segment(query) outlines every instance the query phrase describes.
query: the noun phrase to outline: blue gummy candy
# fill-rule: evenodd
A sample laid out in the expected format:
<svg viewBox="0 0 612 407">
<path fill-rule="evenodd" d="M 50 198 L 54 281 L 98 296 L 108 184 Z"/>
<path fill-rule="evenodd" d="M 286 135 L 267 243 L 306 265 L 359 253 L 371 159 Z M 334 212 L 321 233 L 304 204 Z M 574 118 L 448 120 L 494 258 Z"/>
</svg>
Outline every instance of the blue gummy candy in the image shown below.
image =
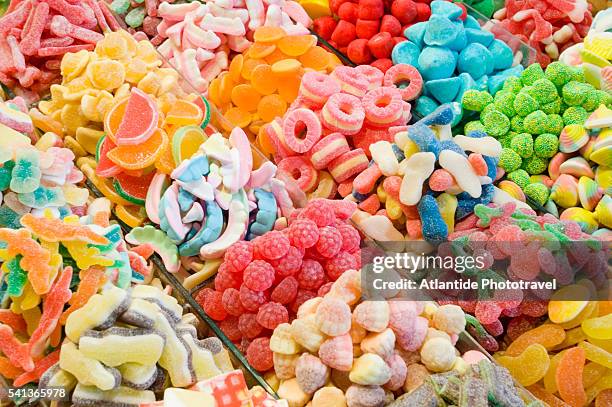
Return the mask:
<svg viewBox="0 0 612 407">
<path fill-rule="evenodd" d="M 401 148 L 394 143 L 391 146 L 397 160 L 399 162 L 403 161 L 405 158 L 404 152 L 401 149 Z"/>
<path fill-rule="evenodd" d="M 472 131 L 465 135 L 468 137 L 475 138 L 483 138 L 488 136 L 489 135 L 485 132 L 478 130 L 474 130 Z"/>
<path fill-rule="evenodd" d="M 161 198 L 159 204 L 159 212 L 160 224 L 159 222 L 160 229 L 164 231 L 172 242 L 177 245 L 183 241 L 184 237 L 179 236 L 173 229 L 168 221 L 166 214 L 166 200 L 167 196 L 164 194 Z"/>
<path fill-rule="evenodd" d="M 461 103 L 463 96 L 463 95 L 467 90 L 474 89 L 477 87 L 476 83 L 469 73 L 461 73 L 458 77 L 461 81 L 461 86 L 456 97 L 455 101 Z"/>
<path fill-rule="evenodd" d="M 441 15 L 437 15 L 433 14 L 430 18 L 426 28 L 423 40 L 428 46 L 437 46 L 446 47 L 455 40 L 457 33 L 455 26 L 449 19 Z"/>
<path fill-rule="evenodd" d="M 23 204 L 32 208 L 43 209 L 47 207 L 62 206 L 65 202 L 62 189 L 58 187 L 50 187 L 48 188 L 40 186 L 32 192 L 18 195 L 18 200 Z"/>
<path fill-rule="evenodd" d="M 408 64 L 413 66 L 418 69 L 418 59 L 421 51 L 419 47 L 410 41 L 404 41 L 394 46 L 392 52 L 391 57 L 394 64 Z"/>
<path fill-rule="evenodd" d="M 479 43 L 486 47 L 490 45 L 494 39 L 494 35 L 491 32 L 480 29 L 466 28 L 465 30 L 467 38 L 469 43 Z"/>
<path fill-rule="evenodd" d="M 430 2 L 431 11 L 432 15 L 442 15 L 452 20 L 459 18 L 463 13 L 463 9 L 451 2 L 438 0 Z"/>
<path fill-rule="evenodd" d="M 421 199 L 417 207 L 422 223 L 422 233 L 425 240 L 431 243 L 442 243 L 448 236 L 448 228 L 441 215 L 438 204 L 435 198 L 429 195 L 425 195 Z"/>
<path fill-rule="evenodd" d="M 258 236 L 260 236 L 273 229 L 277 213 L 277 204 L 273 194 L 260 188 L 254 190 L 255 197 L 257 201 L 257 205 L 258 209 L 255 217 L 255 221 L 250 224 L 246 240 L 251 240 Z"/>
<path fill-rule="evenodd" d="M 487 165 L 488 170 L 487 175 L 492 180 L 494 181 L 496 177 L 497 173 L 497 167 L 499 160 L 499 158 L 484 155 L 483 157 Z"/>
<path fill-rule="evenodd" d="M 505 70 L 500 73 L 501 74 L 507 76 L 505 77 L 514 76 L 519 77 L 524 70 L 524 67 L 520 64 L 517 65 L 511 68 Z"/>
<path fill-rule="evenodd" d="M 481 91 L 487 91 L 488 89 L 488 77 L 487 75 L 483 75 L 483 76 L 476 80 L 476 89 L 480 90 Z"/>
<path fill-rule="evenodd" d="M 497 93 L 503 86 L 507 78 L 507 76 L 498 74 L 493 76 L 489 77 L 488 84 L 488 92 L 493 95 Z"/>
<path fill-rule="evenodd" d="M 451 123 L 451 127 L 453 127 L 457 126 L 462 119 L 463 117 L 463 110 L 461 104 L 457 102 L 452 102 L 447 104 L 451 109 L 453 113 L 453 118 Z"/>
<path fill-rule="evenodd" d="M 206 244 L 217 240 L 221 233 L 223 225 L 223 214 L 221 209 L 215 201 L 205 201 L 206 205 L 206 220 L 200 229 L 193 238 L 179 245 L 179 254 L 182 256 L 193 256 L 198 254 L 201 247 Z"/>
<path fill-rule="evenodd" d="M 421 121 L 416 124 L 409 127 L 408 130 L 408 136 L 419 148 L 421 152 L 431 152 L 435 154 L 436 158 L 438 157 L 440 150 L 440 143 L 431 129 Z"/>
<path fill-rule="evenodd" d="M 445 48 L 433 46 L 424 48 L 419 57 L 418 62 L 422 76 L 425 81 L 436 79 L 450 78 L 454 72 L 457 62 L 456 58 L 451 50 Z"/>
<path fill-rule="evenodd" d="M 456 97 L 462 84 L 462 80 L 458 77 L 451 78 L 447 78 L 443 79 L 431 80 L 425 83 L 425 87 L 430 94 L 441 103 L 445 103 L 452 102 Z"/>
<path fill-rule="evenodd" d="M 458 59 L 458 68 L 459 72 L 467 72 L 474 78 L 480 78 L 487 73 L 487 62 L 492 56 L 488 49 L 481 44 L 477 43 L 471 43 L 464 49 L 461 52 Z"/>
<path fill-rule="evenodd" d="M 415 111 L 416 114 L 422 117 L 426 116 L 433 112 L 438 107 L 438 103 L 429 97 L 427 96 L 421 96 L 416 100 Z"/>
<path fill-rule="evenodd" d="M 10 184 L 10 189 L 18 193 L 33 193 L 40 185 L 41 171 L 39 165 L 39 158 L 37 152 L 20 150 L 17 154 L 14 167 L 12 171 L 12 178 Z"/>
<path fill-rule="evenodd" d="M 450 150 L 455 152 L 467 158 L 467 155 L 463 149 L 459 146 L 452 140 L 444 140 L 440 142 L 441 151 L 442 150 Z"/>
<path fill-rule="evenodd" d="M 198 155 L 191 158 L 187 166 L 178 177 L 177 179 L 181 181 L 186 182 L 201 180 L 201 178 L 209 173 L 209 161 L 205 155 Z"/>
<path fill-rule="evenodd" d="M 181 211 L 183 212 L 187 212 L 195 201 L 195 196 L 188 191 L 184 189 L 181 187 L 179 187 L 178 194 L 178 203 Z"/>
<path fill-rule="evenodd" d="M 510 47 L 502 41 L 495 39 L 488 46 L 489 50 L 493 56 L 494 62 L 495 70 L 502 70 L 510 68 L 512 65 L 514 57 L 513 53 Z M 482 44 L 486 46 L 486 44 Z"/>
<path fill-rule="evenodd" d="M 461 219 L 473 213 L 474 208 L 477 204 L 481 204 L 486 205 L 492 201 L 494 190 L 493 184 L 482 185 L 482 192 L 480 197 L 476 198 L 471 197 L 468 193 L 464 192 L 457 195 L 458 200 L 456 214 L 456 219 Z"/>
<path fill-rule="evenodd" d="M 414 24 L 407 28 L 404 32 L 404 36 L 410 41 L 416 45 L 420 50 L 423 46 L 423 38 L 425 34 L 425 31 L 427 27 L 427 22 L 421 22 Z"/>
<path fill-rule="evenodd" d="M 464 27 L 461 21 L 454 21 L 453 23 L 455 27 L 457 33 L 454 41 L 448 44 L 448 48 L 454 51 L 459 51 L 463 49 L 468 44 L 468 40 L 465 31 Z"/>
<path fill-rule="evenodd" d="M 422 119 L 420 123 L 426 125 L 426 126 L 435 125 L 441 126 L 451 124 L 453 119 L 454 114 L 453 107 L 449 104 L 445 104 L 440 106 L 435 110 Z"/>
<path fill-rule="evenodd" d="M 466 29 L 468 28 L 477 29 L 481 29 L 481 27 L 479 23 L 475 18 L 468 14 L 464 22 L 464 25 Z"/>
</svg>

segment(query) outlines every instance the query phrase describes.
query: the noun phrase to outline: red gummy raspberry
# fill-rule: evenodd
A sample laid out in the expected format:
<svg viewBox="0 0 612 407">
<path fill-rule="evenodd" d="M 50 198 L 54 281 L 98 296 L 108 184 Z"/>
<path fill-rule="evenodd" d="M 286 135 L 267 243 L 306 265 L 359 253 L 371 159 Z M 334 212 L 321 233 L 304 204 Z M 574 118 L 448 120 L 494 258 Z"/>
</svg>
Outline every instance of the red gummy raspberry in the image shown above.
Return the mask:
<svg viewBox="0 0 612 407">
<path fill-rule="evenodd" d="M 299 272 L 296 276 L 300 288 L 311 290 L 317 290 L 325 281 L 325 275 L 324 270 L 320 263 L 315 260 L 305 259 L 302 263 L 302 265 Z"/>
<path fill-rule="evenodd" d="M 288 230 L 290 243 L 294 246 L 305 249 L 314 246 L 318 240 L 319 236 L 318 226 L 315 222 L 309 219 L 298 219 L 289 225 Z"/>
<path fill-rule="evenodd" d="M 339 8 L 337 13 L 339 18 L 346 21 L 350 22 L 354 24 L 357 20 L 358 8 L 357 4 L 349 2 L 344 2 Z"/>
<path fill-rule="evenodd" d="M 417 14 L 416 21 L 428 21 L 431 15 L 431 10 L 429 5 L 424 3 L 416 3 L 415 5 Z M 459 5 L 461 3 L 455 3 Z"/>
<path fill-rule="evenodd" d="M 261 291 L 253 291 L 243 284 L 240 288 L 239 293 L 240 297 L 240 301 L 242 305 L 246 310 L 251 311 L 257 311 L 260 306 L 267 302 L 267 298 L 265 292 Z"/>
<path fill-rule="evenodd" d="M 369 39 L 370 38 L 379 32 L 380 22 L 379 20 L 368 20 L 358 19 L 355 26 L 356 28 L 356 32 L 357 38 Z"/>
<path fill-rule="evenodd" d="M 287 309 L 281 304 L 275 302 L 271 302 L 262 306 L 258 311 L 256 319 L 259 324 L 265 328 L 272 330 L 276 328 L 279 324 L 289 322 L 289 317 Z"/>
<path fill-rule="evenodd" d="M 238 317 L 234 316 L 230 316 L 220 323 L 219 326 L 225 335 L 232 341 L 236 341 L 242 339 L 242 334 L 238 327 Z"/>
<path fill-rule="evenodd" d="M 202 306 L 205 312 L 213 319 L 217 321 L 222 321 L 227 317 L 227 313 L 222 304 L 222 293 L 220 292 L 214 291 L 209 293 L 206 297 Z"/>
<path fill-rule="evenodd" d="M 382 19 L 380 28 L 380 32 L 388 32 L 393 37 L 399 37 L 402 33 L 402 27 L 400 22 L 397 18 L 392 15 L 385 15 Z"/>
<path fill-rule="evenodd" d="M 353 226 L 347 224 L 337 226 L 337 231 L 341 234 L 342 240 L 342 244 L 341 248 L 343 251 L 352 252 L 359 248 L 361 240 L 359 233 Z"/>
<path fill-rule="evenodd" d="M 299 269 L 301 265 L 304 254 L 304 250 L 293 246 L 291 246 L 285 256 L 279 259 L 275 260 L 271 260 L 270 263 L 274 268 L 278 276 L 289 276 L 295 274 Z M 317 237 L 318 235 L 318 229 L 317 231 Z"/>
<path fill-rule="evenodd" d="M 368 64 L 372 59 L 372 55 L 368 46 L 368 39 L 356 39 L 351 42 L 347 48 L 347 55 L 350 60 L 357 64 L 362 65 Z"/>
<path fill-rule="evenodd" d="M 238 328 L 244 337 L 250 339 L 257 337 L 262 332 L 263 328 L 257 321 L 256 314 L 251 313 L 247 313 L 240 316 L 238 320 Z"/>
<path fill-rule="evenodd" d="M 335 29 L 337 24 L 333 17 L 329 16 L 324 16 L 318 18 L 314 20 L 313 25 L 315 31 L 318 35 L 327 40 L 331 38 L 332 34 Z"/>
<path fill-rule="evenodd" d="M 417 16 L 417 7 L 415 3 L 411 0 L 395 0 L 391 7 L 391 11 L 392 15 L 396 17 L 402 24 L 407 24 L 412 22 Z"/>
<path fill-rule="evenodd" d="M 295 298 L 297 294 L 299 282 L 292 276 L 288 276 L 283 279 L 274 289 L 271 294 L 270 300 L 281 304 L 288 304 L 292 302 Z"/>
<path fill-rule="evenodd" d="M 240 341 L 235 341 L 234 343 L 237 348 L 244 354 L 246 354 L 246 351 L 251 342 L 252 341 L 247 338 L 243 337 L 242 338 Z"/>
<path fill-rule="evenodd" d="M 369 49 L 374 57 L 380 59 L 385 58 L 389 58 L 391 55 L 391 51 L 393 50 L 394 42 L 390 33 L 386 32 L 380 32 L 372 37 L 367 43 Z"/>
<path fill-rule="evenodd" d="M 359 0 L 358 11 L 358 18 L 366 20 L 377 20 L 381 19 L 384 14 L 384 5 L 382 0 Z"/>
<path fill-rule="evenodd" d="M 290 246 L 289 240 L 281 231 L 271 231 L 266 233 L 258 239 L 255 244 L 258 253 L 262 255 L 265 259 L 274 260 L 283 257 L 287 252 Z"/>
<path fill-rule="evenodd" d="M 214 291 L 212 288 L 207 287 L 202 289 L 197 292 L 194 298 L 199 305 L 203 307 L 203 305 L 207 296 Z"/>
<path fill-rule="evenodd" d="M 222 292 L 229 288 L 238 288 L 241 283 L 241 274 L 237 273 L 230 272 L 228 268 L 225 263 L 222 263 L 219 268 L 214 281 L 215 288 L 217 291 Z"/>
<path fill-rule="evenodd" d="M 322 285 L 319 289 L 317 293 L 317 296 L 322 297 L 326 295 L 330 291 L 333 284 L 334 283 L 330 281 Z"/>
<path fill-rule="evenodd" d="M 353 255 L 345 251 L 341 251 L 336 255 L 325 263 L 325 268 L 327 275 L 331 281 L 336 281 L 345 271 L 350 270 L 357 270 L 357 261 Z"/>
<path fill-rule="evenodd" d="M 253 246 L 251 242 L 247 241 L 239 241 L 230 246 L 226 251 L 224 257 L 225 264 L 227 264 L 228 270 L 232 272 L 239 272 L 244 270 L 253 259 Z"/>
<path fill-rule="evenodd" d="M 349 22 L 343 20 L 339 20 L 331 36 L 331 40 L 335 42 L 338 47 L 343 47 L 349 44 L 352 40 L 356 38 L 355 25 Z"/>
<path fill-rule="evenodd" d="M 240 293 L 237 289 L 233 288 L 229 288 L 223 292 L 222 299 L 222 304 L 227 313 L 234 316 L 238 316 L 242 315 L 245 311 L 240 300 Z"/>
<path fill-rule="evenodd" d="M 301 305 L 308 300 L 317 296 L 315 292 L 307 290 L 301 289 L 299 289 L 295 299 L 291 304 L 290 308 L 292 312 L 297 313 L 298 310 Z"/>
<path fill-rule="evenodd" d="M 270 264 L 263 260 L 255 260 L 248 265 L 244 272 L 243 277 L 244 284 L 250 289 L 256 291 L 264 291 L 271 287 L 274 281 L 274 269 Z"/>
<path fill-rule="evenodd" d="M 246 354 L 247 360 L 253 368 L 261 372 L 265 372 L 273 367 L 273 354 L 269 347 L 270 342 L 270 338 L 257 338 L 251 342 L 251 343 L 248 347 Z"/>
<path fill-rule="evenodd" d="M 339 231 L 335 227 L 331 226 L 326 226 L 319 229 L 319 239 L 315 247 L 318 253 L 324 257 L 329 258 L 333 257 L 341 250 L 342 246 L 342 236 Z"/>
</svg>

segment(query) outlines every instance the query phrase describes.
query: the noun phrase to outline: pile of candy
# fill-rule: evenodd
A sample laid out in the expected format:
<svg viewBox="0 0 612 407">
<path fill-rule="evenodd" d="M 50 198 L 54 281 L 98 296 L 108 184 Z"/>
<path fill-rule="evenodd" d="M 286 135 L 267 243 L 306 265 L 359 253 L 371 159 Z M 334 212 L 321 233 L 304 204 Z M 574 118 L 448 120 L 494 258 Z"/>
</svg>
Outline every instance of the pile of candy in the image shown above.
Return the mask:
<svg viewBox="0 0 612 407">
<path fill-rule="evenodd" d="M 262 372 L 271 368 L 272 356 L 266 349 L 270 334 L 279 324 L 290 322 L 303 302 L 327 292 L 333 282 L 348 270 L 358 269 L 361 261 L 361 253 L 359 247 L 360 237 L 355 228 L 346 222 L 355 209 L 355 204 L 319 199 L 314 199 L 303 209 L 297 209 L 290 214 L 288 227 L 280 231 L 276 230 L 267 232 L 252 240 L 235 243 L 228 248 L 215 279 L 214 289 L 204 289 L 196 295 L 196 299 L 210 317 L 220 322 L 220 327 L 228 337 L 244 350 L 251 365 Z M 248 237 L 252 237 L 260 225 L 252 225 Z"/>
<path fill-rule="evenodd" d="M 505 0 L 455 0 L 454 3 L 464 3 L 471 7 L 478 12 L 483 15 L 487 18 L 491 18 L 494 12 L 504 7 Z"/>
<path fill-rule="evenodd" d="M 412 65 L 420 72 L 425 83 L 424 94 L 417 100 L 415 109 L 419 115 L 424 116 L 430 113 L 443 103 L 460 102 L 463 95 L 469 89 L 488 91 L 494 94 L 508 77 L 519 75 L 524 68 L 514 58 L 514 53 L 509 46 L 495 37 L 491 32 L 483 30 L 476 19 L 466 14 L 464 9 L 450 2 L 437 0 L 431 3 L 432 14 L 428 21 L 414 24 L 408 27 L 403 33 L 409 41 L 401 42 L 393 48 L 392 56 L 393 62 Z"/>
<path fill-rule="evenodd" d="M 538 63 L 545 67 L 552 61 L 557 60 L 561 52 L 573 44 L 580 43 L 587 34 L 593 18 L 586 0 L 537 0 L 533 1 L 513 0 L 507 0 L 505 6 L 493 14 L 494 21 L 536 50 Z"/>
<path fill-rule="evenodd" d="M 0 82 L 24 95 L 31 103 L 47 92 L 51 84 L 58 81 L 61 57 L 67 53 L 73 53 L 82 50 L 92 50 L 103 37 L 102 33 L 118 28 L 118 24 L 104 1 L 88 0 L 80 3 L 63 0 L 26 0 L 22 1 L 12 1 L 6 14 L 0 18 L 0 31 L 1 35 L 0 49 L 2 54 L 0 68 Z"/>
</svg>

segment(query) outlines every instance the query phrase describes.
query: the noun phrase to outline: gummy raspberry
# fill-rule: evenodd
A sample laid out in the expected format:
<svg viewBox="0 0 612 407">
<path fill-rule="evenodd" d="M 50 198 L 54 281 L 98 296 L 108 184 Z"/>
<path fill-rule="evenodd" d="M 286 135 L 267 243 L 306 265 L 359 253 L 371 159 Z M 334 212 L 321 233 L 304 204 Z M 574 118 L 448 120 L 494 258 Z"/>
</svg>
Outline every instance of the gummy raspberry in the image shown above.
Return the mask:
<svg viewBox="0 0 612 407">
<path fill-rule="evenodd" d="M 194 298 L 199 305 L 203 307 L 203 305 L 207 296 L 214 291 L 212 288 L 207 287 L 202 289 L 197 292 Z"/>
<path fill-rule="evenodd" d="M 296 209 L 291 212 L 288 218 L 288 223 L 289 225 L 301 217 L 301 214 L 303 210 L 300 208 L 301 209 Z"/>
<path fill-rule="evenodd" d="M 223 307 L 222 302 L 222 292 L 213 291 L 207 295 L 202 306 L 205 312 L 213 319 L 217 321 L 222 321 L 227 317 L 227 313 Z"/>
<path fill-rule="evenodd" d="M 239 316 L 243 314 L 245 310 L 241 303 L 240 298 L 240 293 L 237 289 L 233 288 L 229 288 L 223 292 L 222 299 L 222 304 L 227 313 L 234 316 Z"/>
<path fill-rule="evenodd" d="M 250 263 L 244 271 L 243 278 L 244 285 L 245 285 L 250 289 L 256 291 L 264 291 L 271 287 L 274 281 L 274 269 L 270 264 L 263 260 L 255 260 Z"/>
<path fill-rule="evenodd" d="M 277 276 L 289 276 L 295 274 L 299 270 L 301 266 L 304 253 L 303 249 L 291 246 L 285 256 L 279 259 L 275 260 L 271 260 L 270 263 L 274 268 L 276 272 Z M 318 229 L 317 232 L 318 235 Z"/>
<path fill-rule="evenodd" d="M 307 290 L 301 289 L 299 289 L 295 299 L 292 303 L 290 307 L 291 311 L 295 313 L 297 313 L 298 310 L 301 305 L 308 300 L 317 296 L 315 292 Z"/>
<path fill-rule="evenodd" d="M 503 334 L 504 330 L 503 324 L 498 320 L 497 319 L 494 323 L 488 324 L 483 324 L 483 326 L 486 330 L 487 332 L 493 336 L 499 336 Z"/>
<path fill-rule="evenodd" d="M 358 16 L 360 19 L 371 20 L 379 20 L 383 17 L 384 13 L 384 5 L 382 0 L 359 0 L 358 9 Z"/>
<path fill-rule="evenodd" d="M 320 227 L 328 226 L 333 224 L 335 220 L 335 215 L 333 205 L 327 200 L 321 198 L 317 198 L 309 202 L 307 206 L 303 210 L 299 217 L 302 219 L 304 218 L 309 219 L 313 221 Z"/>
<path fill-rule="evenodd" d="M 342 238 L 342 243 L 341 250 L 348 252 L 353 252 L 360 247 L 361 238 L 358 231 L 352 226 L 347 224 L 344 224 L 336 227 Z"/>
<path fill-rule="evenodd" d="M 261 372 L 265 372 L 273 367 L 273 354 L 269 347 L 270 342 L 270 338 L 257 338 L 251 342 L 251 343 L 248 347 L 246 354 L 247 360 L 253 368 Z"/>
<path fill-rule="evenodd" d="M 337 24 L 333 17 L 329 16 L 325 16 L 314 19 L 313 25 L 315 32 L 320 36 L 326 40 L 330 39 L 335 28 Z"/>
<path fill-rule="evenodd" d="M 279 324 L 289 322 L 289 317 L 287 309 L 282 305 L 275 302 L 271 302 L 264 305 L 259 309 L 256 319 L 259 324 L 265 328 L 272 330 L 276 328 Z"/>
<path fill-rule="evenodd" d="M 330 258 L 334 256 L 341 250 L 342 246 L 342 236 L 336 228 L 332 226 L 327 226 L 319 228 L 319 239 L 315 247 L 318 253 L 322 255 L 323 257 Z"/>
<path fill-rule="evenodd" d="M 292 276 L 288 276 L 283 279 L 274 289 L 271 294 L 270 300 L 282 304 L 288 304 L 292 302 L 295 298 L 297 294 L 299 284 L 297 280 Z"/>
<path fill-rule="evenodd" d="M 321 285 L 325 283 L 325 273 L 323 268 L 320 263 L 315 260 L 309 259 L 305 259 L 302 263 L 300 270 L 296 276 L 300 288 L 311 290 L 317 290 Z"/>
<path fill-rule="evenodd" d="M 287 252 L 290 246 L 289 240 L 281 231 L 270 231 L 259 238 L 255 244 L 257 248 L 258 253 L 262 255 L 265 259 L 272 260 L 278 259 L 284 256 Z"/>
<path fill-rule="evenodd" d="M 236 341 L 242 338 L 242 334 L 238 327 L 238 317 L 234 316 L 231 316 L 220 322 L 219 327 L 228 338 L 232 341 Z"/>
<path fill-rule="evenodd" d="M 353 255 L 344 251 L 340 251 L 337 255 L 330 259 L 325 263 L 325 268 L 327 275 L 331 281 L 336 281 L 345 271 L 350 270 L 357 270 L 357 261 Z"/>
<path fill-rule="evenodd" d="M 224 257 L 224 263 L 227 264 L 228 270 L 232 272 L 239 272 L 244 270 L 253 259 L 253 244 L 248 241 L 239 241 L 230 246 L 226 251 Z"/>
<path fill-rule="evenodd" d="M 240 301 L 242 305 L 246 310 L 251 311 L 257 311 L 260 306 L 267 302 L 267 298 L 265 292 L 261 291 L 254 291 L 250 289 L 244 284 L 240 288 L 239 293 L 240 297 Z"/>
<path fill-rule="evenodd" d="M 237 273 L 230 272 L 228 267 L 223 262 L 219 267 L 218 271 L 215 277 L 214 283 L 216 291 L 223 292 L 230 288 L 239 288 L 241 281 L 241 274 Z"/>
<path fill-rule="evenodd" d="M 322 297 L 326 295 L 330 291 L 333 284 L 333 281 L 331 281 L 324 284 L 318 289 L 317 296 Z"/>
<path fill-rule="evenodd" d="M 309 219 L 299 219 L 292 223 L 291 223 L 288 229 L 289 238 L 293 246 L 305 249 L 309 248 L 315 245 L 319 238 L 319 233 L 317 225 L 315 222 Z"/>
<path fill-rule="evenodd" d="M 261 334 L 263 328 L 257 321 L 256 314 L 251 313 L 247 313 L 240 316 L 238 320 L 238 328 L 244 337 L 251 339 L 256 337 Z"/>
</svg>

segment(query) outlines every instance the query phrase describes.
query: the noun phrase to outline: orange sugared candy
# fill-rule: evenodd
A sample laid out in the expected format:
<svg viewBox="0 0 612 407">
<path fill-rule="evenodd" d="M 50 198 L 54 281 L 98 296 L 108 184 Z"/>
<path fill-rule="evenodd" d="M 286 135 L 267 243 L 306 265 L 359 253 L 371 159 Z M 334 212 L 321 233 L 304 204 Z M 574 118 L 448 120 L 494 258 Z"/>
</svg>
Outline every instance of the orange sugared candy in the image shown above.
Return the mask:
<svg viewBox="0 0 612 407">
<path fill-rule="evenodd" d="M 315 36 L 311 35 L 302 35 L 298 36 L 288 36 L 284 37 L 277 42 L 278 48 L 283 52 L 288 55 L 296 57 L 304 54 L 311 48 L 315 46 L 317 41 Z"/>
</svg>

